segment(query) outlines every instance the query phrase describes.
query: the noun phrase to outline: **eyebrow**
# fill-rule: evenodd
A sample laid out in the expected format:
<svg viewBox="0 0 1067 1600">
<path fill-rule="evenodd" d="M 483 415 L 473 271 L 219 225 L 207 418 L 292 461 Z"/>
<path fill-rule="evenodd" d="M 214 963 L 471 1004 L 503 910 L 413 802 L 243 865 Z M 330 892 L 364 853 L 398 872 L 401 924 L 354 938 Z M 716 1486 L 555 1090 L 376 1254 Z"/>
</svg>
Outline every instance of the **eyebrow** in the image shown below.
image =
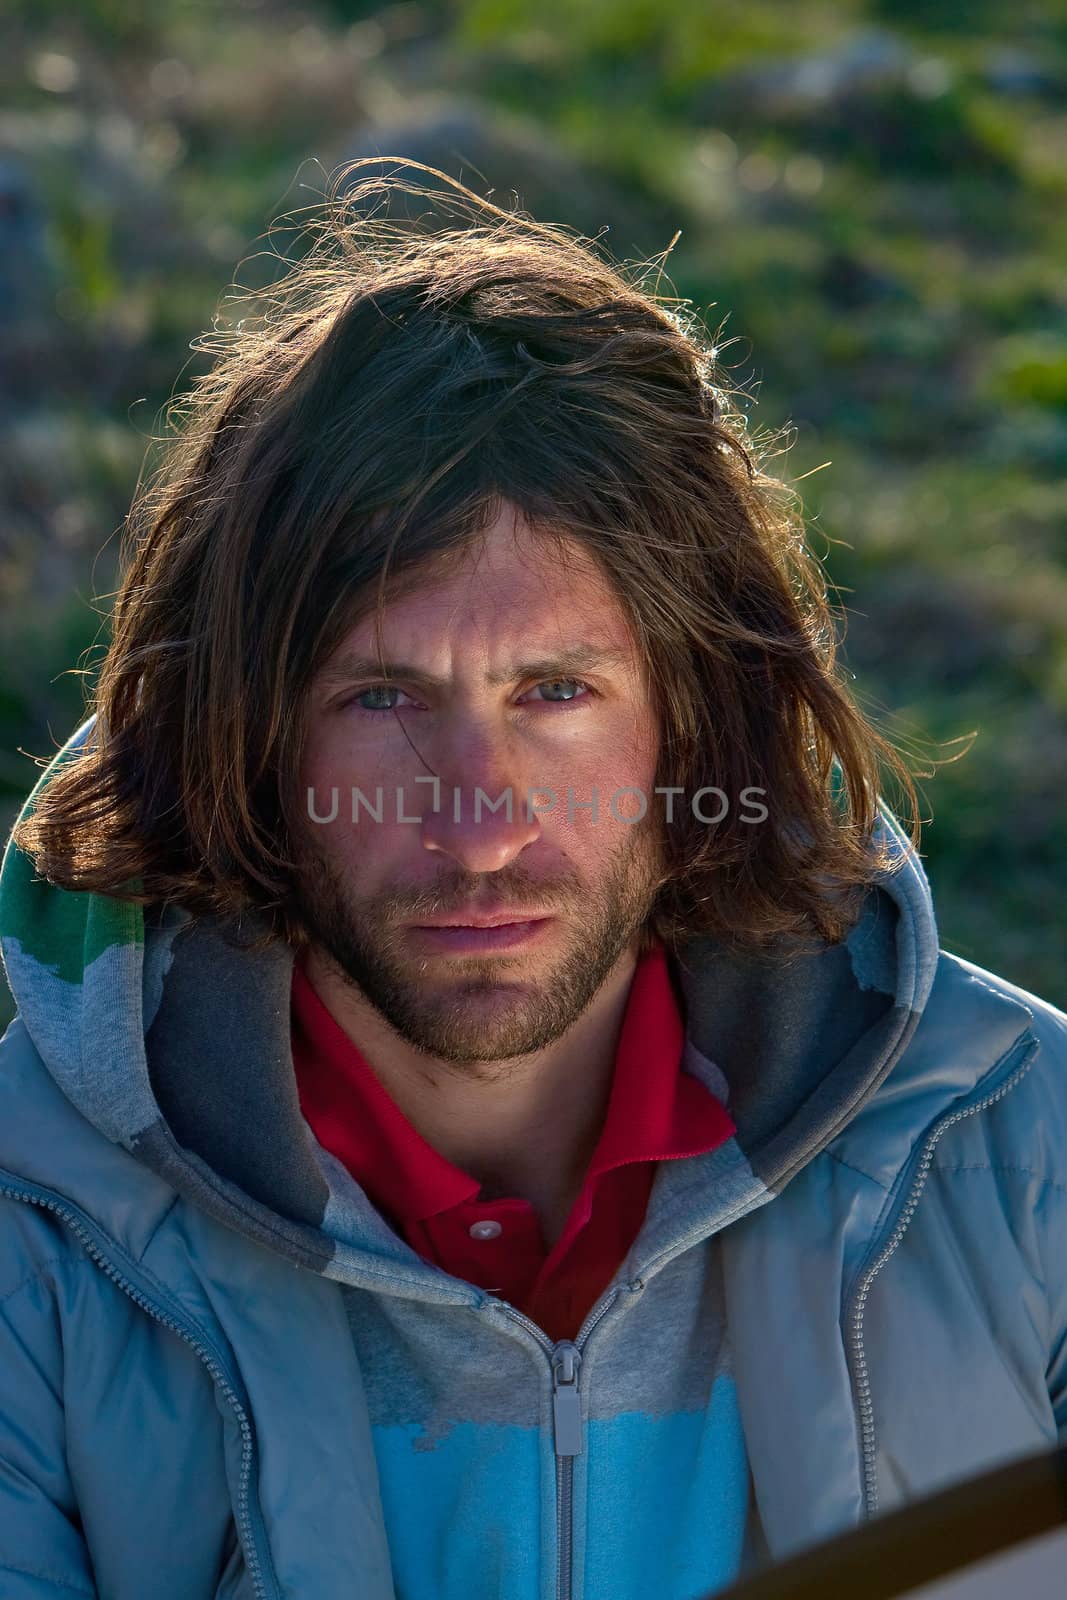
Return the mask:
<svg viewBox="0 0 1067 1600">
<path fill-rule="evenodd" d="M 632 664 L 632 652 L 625 648 L 578 645 L 550 656 L 510 664 L 489 674 L 485 681 L 493 687 L 525 679 L 543 680 Z M 369 678 L 401 679 L 425 687 L 438 689 L 446 686 L 447 681 L 428 673 L 412 664 L 386 661 L 348 651 L 322 670 L 318 685 L 327 691 Z"/>
</svg>

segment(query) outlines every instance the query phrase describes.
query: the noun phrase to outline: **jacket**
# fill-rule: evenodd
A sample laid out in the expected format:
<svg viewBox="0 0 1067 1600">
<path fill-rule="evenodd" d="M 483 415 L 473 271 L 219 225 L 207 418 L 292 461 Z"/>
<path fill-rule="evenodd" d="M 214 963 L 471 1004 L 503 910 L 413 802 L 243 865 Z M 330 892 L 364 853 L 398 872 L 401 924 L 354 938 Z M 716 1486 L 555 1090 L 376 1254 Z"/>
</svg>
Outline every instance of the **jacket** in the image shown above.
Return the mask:
<svg viewBox="0 0 1067 1600">
<path fill-rule="evenodd" d="M 696 938 L 677 957 L 689 1029 L 685 1066 L 727 1100 L 737 1135 L 709 1155 L 661 1163 L 635 1246 L 573 1340 L 555 1344 L 509 1304 L 424 1262 L 391 1229 L 299 1115 L 289 1044 L 290 950 L 250 951 L 249 928 L 62 890 L 34 878 L 31 863 L 9 844 L 0 878 L 0 947 L 19 1012 L 0 1045 L 0 1571 L 9 1600 L 101 1595 L 106 1600 L 423 1600 L 598 1600 L 607 1595 L 693 1600 L 748 1570 L 989 1466 L 1067 1440 L 1067 1017 L 1051 1005 L 940 949 L 923 867 L 883 804 L 878 829 L 895 851 L 846 941 L 805 956 L 740 956 Z M 88 735 L 91 718 L 58 754 L 27 804 Z M 744 1551 L 723 1542 L 743 1522 Z"/>
</svg>

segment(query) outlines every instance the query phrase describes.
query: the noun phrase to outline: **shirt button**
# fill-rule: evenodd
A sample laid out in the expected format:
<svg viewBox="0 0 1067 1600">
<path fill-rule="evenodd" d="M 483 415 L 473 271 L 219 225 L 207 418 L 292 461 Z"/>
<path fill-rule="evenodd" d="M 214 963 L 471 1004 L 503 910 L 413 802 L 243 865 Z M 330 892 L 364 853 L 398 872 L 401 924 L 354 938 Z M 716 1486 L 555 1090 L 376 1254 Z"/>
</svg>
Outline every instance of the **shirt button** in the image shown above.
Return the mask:
<svg viewBox="0 0 1067 1600">
<path fill-rule="evenodd" d="M 499 1221 L 491 1220 L 483 1220 L 470 1225 L 469 1232 L 471 1237 L 480 1240 L 492 1239 L 500 1235 L 503 1227 Z"/>
</svg>

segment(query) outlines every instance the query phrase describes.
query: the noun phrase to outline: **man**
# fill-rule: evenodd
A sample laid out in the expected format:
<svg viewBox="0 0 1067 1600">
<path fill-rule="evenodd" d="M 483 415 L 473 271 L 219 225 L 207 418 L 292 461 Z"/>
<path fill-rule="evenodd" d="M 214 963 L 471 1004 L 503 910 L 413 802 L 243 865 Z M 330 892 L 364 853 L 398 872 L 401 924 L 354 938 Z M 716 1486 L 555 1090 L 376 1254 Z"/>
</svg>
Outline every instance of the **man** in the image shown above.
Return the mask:
<svg viewBox="0 0 1067 1600">
<path fill-rule="evenodd" d="M 0 880 L 3 958 L 20 1011 L 3 1044 L 0 1084 L 0 1558 L 5 1596 L 210 1597 L 694 1597 L 754 1566 L 1067 1433 L 1067 1017 L 1002 980 L 942 952 L 918 855 L 877 793 L 880 761 L 907 777 L 837 676 L 825 591 L 781 487 L 760 472 L 696 331 L 560 230 L 510 217 L 467 195 L 479 226 L 406 239 L 342 209 L 258 321 L 234 329 L 161 476 L 141 502 L 93 715 L 49 765 L 17 824 Z"/>
</svg>

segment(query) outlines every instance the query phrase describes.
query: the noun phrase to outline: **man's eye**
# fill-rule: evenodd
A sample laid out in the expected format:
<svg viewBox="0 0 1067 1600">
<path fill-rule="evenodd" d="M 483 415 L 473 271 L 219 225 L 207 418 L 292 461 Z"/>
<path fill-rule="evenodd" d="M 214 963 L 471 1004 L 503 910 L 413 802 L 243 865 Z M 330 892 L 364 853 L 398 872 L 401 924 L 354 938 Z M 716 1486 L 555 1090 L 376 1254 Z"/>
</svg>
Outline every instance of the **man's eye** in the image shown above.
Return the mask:
<svg viewBox="0 0 1067 1600">
<path fill-rule="evenodd" d="M 589 693 L 588 686 L 579 680 L 560 678 L 561 679 L 546 680 L 534 687 L 539 691 L 548 691 L 540 697 L 550 702 L 557 703 L 585 697 Z"/>
<path fill-rule="evenodd" d="M 391 711 L 399 708 L 398 697 L 403 696 L 403 691 L 392 685 L 374 685 L 356 693 L 349 702 L 362 710 L 373 712 Z"/>
</svg>

